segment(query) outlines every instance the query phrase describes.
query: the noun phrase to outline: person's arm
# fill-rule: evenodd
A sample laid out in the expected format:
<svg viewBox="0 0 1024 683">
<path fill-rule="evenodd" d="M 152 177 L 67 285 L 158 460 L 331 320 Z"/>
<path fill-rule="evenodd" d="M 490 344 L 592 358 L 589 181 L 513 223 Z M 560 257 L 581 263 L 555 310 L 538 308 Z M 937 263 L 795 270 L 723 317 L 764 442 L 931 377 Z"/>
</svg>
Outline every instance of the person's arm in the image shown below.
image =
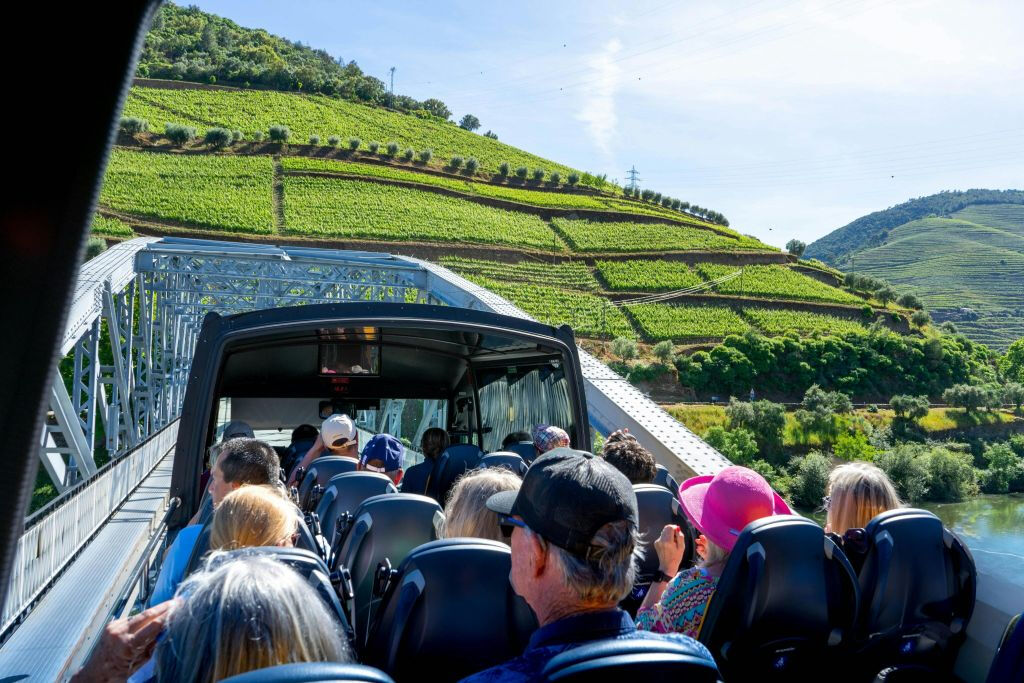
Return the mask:
<svg viewBox="0 0 1024 683">
<path fill-rule="evenodd" d="M 663 576 L 675 577 L 680 563 L 685 552 L 685 535 L 678 525 L 665 525 L 659 538 L 654 544 L 659 560 L 659 568 Z M 659 604 L 666 589 L 669 584 L 669 580 L 652 582 L 639 611 L 654 609 Z"/>
<path fill-rule="evenodd" d="M 175 601 L 169 600 L 144 611 L 130 618 L 122 618 L 108 623 L 88 661 L 70 680 L 74 683 L 104 683 L 123 682 L 148 660 L 154 650 L 157 638 L 164 627 Z"/>
<path fill-rule="evenodd" d="M 304 470 L 307 470 L 309 466 L 326 448 L 321 435 L 318 435 L 316 440 L 300 462 L 295 466 L 289 474 L 288 487 L 299 483 L 294 480 L 294 474 L 300 467 Z"/>
</svg>

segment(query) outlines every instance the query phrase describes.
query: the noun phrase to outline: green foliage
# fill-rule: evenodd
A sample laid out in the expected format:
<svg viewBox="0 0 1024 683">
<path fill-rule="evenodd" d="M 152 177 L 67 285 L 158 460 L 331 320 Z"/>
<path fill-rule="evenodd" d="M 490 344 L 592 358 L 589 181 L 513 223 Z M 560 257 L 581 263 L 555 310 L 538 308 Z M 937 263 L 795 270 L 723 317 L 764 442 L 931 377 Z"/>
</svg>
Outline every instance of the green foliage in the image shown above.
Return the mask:
<svg viewBox="0 0 1024 683">
<path fill-rule="evenodd" d="M 922 305 L 920 300 L 916 295 L 909 293 L 905 293 L 896 300 L 897 305 L 906 308 L 917 309 L 921 309 Z"/>
<path fill-rule="evenodd" d="M 86 261 L 90 260 L 106 250 L 107 246 L 105 241 L 99 237 L 92 236 L 88 238 L 86 243 L 84 259 Z"/>
<path fill-rule="evenodd" d="M 253 131 L 252 138 L 253 141 L 259 143 L 265 139 L 266 135 L 262 130 Z"/>
<path fill-rule="evenodd" d="M 551 249 L 553 233 L 538 216 L 484 206 L 470 201 L 409 188 L 361 181 L 286 175 L 284 185 L 285 230 L 291 233 L 391 240 L 425 240 L 496 244 L 511 244 Z"/>
<path fill-rule="evenodd" d="M 791 498 L 792 478 L 788 476 L 782 468 L 777 469 L 768 462 L 761 459 L 751 461 L 747 466 L 765 478 L 775 491 L 781 496 L 786 499 Z"/>
<path fill-rule="evenodd" d="M 362 143 L 361 139 L 357 137 L 349 137 L 347 141 L 347 145 L 350 151 L 354 151 L 358 150 Z"/>
<path fill-rule="evenodd" d="M 528 169 L 524 166 L 520 166 L 516 168 L 515 173 L 516 177 L 522 179 L 526 179 L 528 175 Z"/>
<path fill-rule="evenodd" d="M 991 395 L 986 389 L 980 386 L 968 384 L 957 384 L 950 387 L 943 392 L 942 397 L 943 401 L 953 406 L 963 408 L 968 413 L 991 404 Z"/>
<path fill-rule="evenodd" d="M 372 141 L 367 144 L 367 149 L 370 154 L 377 154 L 380 148 L 380 143 L 376 141 Z"/>
<path fill-rule="evenodd" d="M 244 138 L 244 133 L 240 130 L 235 129 L 231 133 L 232 142 L 235 143 L 241 142 Z"/>
<path fill-rule="evenodd" d="M 337 147 L 340 143 L 340 137 L 336 135 L 330 135 L 327 140 L 329 147 Z"/>
<path fill-rule="evenodd" d="M 655 345 L 652 350 L 653 355 L 661 362 L 666 365 L 672 364 L 674 357 L 674 347 L 671 341 L 667 340 L 663 340 Z"/>
<path fill-rule="evenodd" d="M 623 360 L 631 360 L 637 357 L 638 353 L 638 346 L 635 340 L 625 337 L 617 337 L 612 344 L 612 352 L 618 357 Z"/>
<path fill-rule="evenodd" d="M 797 239 L 791 239 L 786 245 L 787 252 L 799 258 L 802 257 L 807 247 L 806 243 Z"/>
<path fill-rule="evenodd" d="M 840 434 L 833 445 L 833 452 L 836 457 L 846 461 L 861 460 L 871 461 L 878 450 L 868 442 L 868 438 L 862 431 L 853 431 Z"/>
<path fill-rule="evenodd" d="M 123 133 L 133 135 L 144 132 L 147 132 L 149 128 L 149 124 L 146 119 L 131 117 L 121 117 L 119 125 L 119 130 Z"/>
<path fill-rule="evenodd" d="M 459 127 L 468 131 L 474 131 L 480 127 L 480 122 L 478 118 L 470 114 L 465 114 L 459 122 Z"/>
<path fill-rule="evenodd" d="M 570 172 L 567 177 L 567 181 L 570 186 L 574 186 L 578 184 L 580 179 L 579 173 L 574 172 Z"/>
<path fill-rule="evenodd" d="M 565 262 L 555 266 L 551 264 L 525 260 L 514 263 L 499 262 L 450 256 L 443 256 L 439 259 L 441 264 L 464 276 L 482 276 L 489 279 L 518 283 L 525 282 L 556 287 L 586 291 L 597 291 L 599 287 L 588 267 L 580 261 Z"/>
<path fill-rule="evenodd" d="M 928 482 L 929 476 L 927 464 L 927 449 L 921 446 L 910 444 L 903 444 L 895 447 L 876 458 L 875 463 L 885 472 L 896 488 L 901 500 L 914 504 L 925 500 L 928 493 Z"/>
<path fill-rule="evenodd" d="M 549 177 L 550 183 L 556 185 L 560 183 L 561 179 L 561 175 L 556 171 L 551 173 Z"/>
<path fill-rule="evenodd" d="M 731 429 L 745 429 L 753 434 L 761 454 L 773 462 L 784 462 L 785 458 L 782 452 L 784 430 L 786 422 L 785 409 L 783 405 L 764 400 L 749 402 L 739 401 L 732 397 L 726 411 Z"/>
<path fill-rule="evenodd" d="M 928 471 L 928 497 L 933 500 L 940 501 L 959 501 L 977 494 L 978 490 L 975 471 L 970 454 L 966 453 L 956 453 L 944 448 L 934 448 L 929 455 L 927 463 Z"/>
<path fill-rule="evenodd" d="M 464 159 L 460 156 L 455 156 L 450 159 L 449 164 L 450 168 L 454 170 L 458 169 L 462 166 Z"/>
<path fill-rule="evenodd" d="M 271 142 L 282 143 L 286 143 L 290 140 L 291 132 L 288 126 L 279 124 L 273 124 L 269 126 L 268 133 L 269 139 Z"/>
<path fill-rule="evenodd" d="M 508 176 L 510 172 L 510 166 L 508 162 L 501 162 L 498 167 L 498 174 L 503 178 Z"/>
<path fill-rule="evenodd" d="M 222 128 L 210 128 L 205 134 L 203 140 L 205 144 L 214 149 L 218 149 L 228 145 L 232 142 L 232 133 L 228 129 Z"/>
<path fill-rule="evenodd" d="M 610 290 L 625 291 L 672 291 L 696 286 L 702 283 L 702 279 L 686 264 L 678 261 L 656 260 L 617 260 L 613 261 L 597 260 L 595 264 L 599 272 L 606 282 Z"/>
<path fill-rule="evenodd" d="M 412 161 L 415 155 L 415 150 L 412 148 L 406 148 L 403 152 L 402 157 L 406 162 Z"/>
<path fill-rule="evenodd" d="M 837 317 L 833 315 L 791 310 L 744 308 L 742 314 L 763 332 L 774 335 L 794 332 L 801 335 L 824 334 L 862 334 L 867 330 L 858 322 Z"/>
<path fill-rule="evenodd" d="M 120 237 L 135 237 L 134 233 L 130 225 L 124 222 L 114 218 L 110 218 L 95 214 L 93 220 L 91 230 L 92 234 L 106 235 Z"/>
<path fill-rule="evenodd" d="M 166 154 L 116 149 L 111 154 L 100 196 L 100 205 L 141 216 L 196 226 L 243 233 L 271 233 L 273 229 L 272 190 L 273 170 L 270 157 Z"/>
<path fill-rule="evenodd" d="M 726 307 L 703 305 L 676 305 L 661 303 L 644 303 L 627 306 L 629 310 L 648 339 L 655 341 L 717 338 L 721 338 L 727 335 L 746 331 L 749 327 L 735 312 Z"/>
<path fill-rule="evenodd" d="M 748 464 L 758 455 L 758 447 L 753 434 L 749 431 L 741 428 L 728 430 L 720 426 L 716 426 L 709 429 L 704 436 L 704 440 L 728 459 L 735 464 Z"/>
<path fill-rule="evenodd" d="M 173 143 L 182 146 L 196 138 L 197 134 L 196 128 L 182 124 L 172 123 L 167 123 L 165 126 L 165 136 Z"/>
<path fill-rule="evenodd" d="M 733 294 L 780 299 L 793 299 L 858 304 L 863 302 L 863 299 L 826 284 L 783 265 L 748 265 L 742 267 L 741 275 L 716 286 L 716 290 L 724 294 Z M 714 280 L 738 271 L 737 266 L 704 263 L 695 265 L 696 270 L 707 280 Z"/>
<path fill-rule="evenodd" d="M 537 182 L 543 180 L 545 173 L 545 169 L 537 168 L 532 171 L 532 179 Z"/>
<path fill-rule="evenodd" d="M 554 217 L 551 222 L 565 237 L 574 250 L 584 252 L 618 252 L 716 250 L 728 251 L 767 250 L 771 248 L 752 239 L 721 232 L 696 222 L 692 225 L 672 224 L 653 226 L 649 224 L 621 222 L 600 222 L 558 217 Z"/>
<path fill-rule="evenodd" d="M 928 397 L 924 395 L 919 396 L 901 395 L 896 395 L 890 398 L 890 404 L 897 418 L 902 419 L 908 419 L 916 422 L 928 414 L 930 407 L 930 403 Z"/>
<path fill-rule="evenodd" d="M 931 323 L 931 317 L 926 311 L 918 310 L 911 315 L 910 320 L 913 325 L 919 328 L 922 328 Z"/>
<path fill-rule="evenodd" d="M 425 164 L 430 162 L 433 156 L 433 149 L 425 149 L 420 151 L 418 157 L 419 161 Z"/>
<path fill-rule="evenodd" d="M 389 141 L 386 146 L 386 150 L 387 156 L 392 158 L 398 155 L 399 148 L 399 144 L 394 141 Z"/>
<path fill-rule="evenodd" d="M 1021 458 L 1008 443 L 996 443 L 987 447 L 984 452 L 984 456 L 987 466 L 981 477 L 981 490 L 986 493 L 1002 494 L 1010 492 L 1012 484 L 1021 478 L 1024 467 L 1024 462 Z"/>
<path fill-rule="evenodd" d="M 311 135 L 308 140 L 308 144 L 316 146 L 320 145 L 320 137 L 317 135 Z"/>
<path fill-rule="evenodd" d="M 479 167 L 479 163 L 477 159 L 471 157 L 466 160 L 465 167 L 466 171 L 471 174 L 475 174 Z"/>
<path fill-rule="evenodd" d="M 483 134 L 483 136 L 494 140 L 498 140 L 498 135 L 490 130 L 488 130 Z"/>
<path fill-rule="evenodd" d="M 1013 404 L 1019 413 L 1024 402 L 1024 384 L 1016 382 L 1007 382 L 1002 388 L 1002 400 L 1007 403 Z"/>
<path fill-rule="evenodd" d="M 809 507 L 819 507 L 825 494 L 829 474 L 831 470 L 831 464 L 827 457 L 817 452 L 813 452 L 793 462 L 793 477 L 791 493 L 794 502 L 798 505 Z"/>
<path fill-rule="evenodd" d="M 1000 370 L 1007 379 L 1018 382 L 1024 382 L 1024 337 L 1015 341 L 1010 345 L 1005 354 L 998 360 Z"/>
</svg>

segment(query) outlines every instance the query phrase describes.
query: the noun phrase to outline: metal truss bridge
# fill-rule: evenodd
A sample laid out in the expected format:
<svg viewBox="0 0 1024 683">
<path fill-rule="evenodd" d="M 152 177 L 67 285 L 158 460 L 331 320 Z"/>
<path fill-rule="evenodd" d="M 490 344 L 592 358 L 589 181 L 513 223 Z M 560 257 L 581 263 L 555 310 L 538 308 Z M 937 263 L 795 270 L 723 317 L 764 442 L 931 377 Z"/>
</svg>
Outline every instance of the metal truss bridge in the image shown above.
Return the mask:
<svg viewBox="0 0 1024 683">
<path fill-rule="evenodd" d="M 127 568 L 138 562 L 167 503 L 172 448 L 196 340 L 204 316 L 211 310 L 226 314 L 284 306 L 352 301 L 420 302 L 469 308 L 526 318 L 531 317 L 508 301 L 436 265 L 417 259 L 380 253 L 270 246 L 175 238 L 138 238 L 114 246 L 82 266 L 74 293 L 50 395 L 49 410 L 37 447 L 41 464 L 61 496 L 29 518 L 18 545 L 8 597 L 0 616 L 0 663 L 53 656 L 52 679 L 65 675 L 72 664 L 69 651 L 108 615 Z M 603 434 L 625 426 L 677 477 L 714 473 L 730 463 L 599 360 L 580 349 L 591 426 Z M 66 631 L 61 652 L 40 653 L 35 624 L 55 624 L 58 615 Z M 82 581 L 95 588 L 96 596 L 82 590 Z M 68 602 L 69 598 L 77 618 L 68 618 Z"/>
</svg>

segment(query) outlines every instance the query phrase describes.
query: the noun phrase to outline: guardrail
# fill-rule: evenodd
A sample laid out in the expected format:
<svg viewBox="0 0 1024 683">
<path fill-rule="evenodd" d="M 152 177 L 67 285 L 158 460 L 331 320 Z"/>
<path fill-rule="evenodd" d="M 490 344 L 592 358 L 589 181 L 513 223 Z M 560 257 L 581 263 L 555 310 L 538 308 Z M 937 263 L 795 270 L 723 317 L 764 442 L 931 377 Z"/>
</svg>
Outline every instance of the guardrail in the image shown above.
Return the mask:
<svg viewBox="0 0 1024 683">
<path fill-rule="evenodd" d="M 123 503 L 175 444 L 179 425 L 176 420 L 132 451 L 112 462 L 65 498 L 62 503 L 33 524 L 19 537 L 6 601 L 0 614 L 0 640 L 5 639 L 10 630 L 74 559 L 100 528 Z"/>
</svg>

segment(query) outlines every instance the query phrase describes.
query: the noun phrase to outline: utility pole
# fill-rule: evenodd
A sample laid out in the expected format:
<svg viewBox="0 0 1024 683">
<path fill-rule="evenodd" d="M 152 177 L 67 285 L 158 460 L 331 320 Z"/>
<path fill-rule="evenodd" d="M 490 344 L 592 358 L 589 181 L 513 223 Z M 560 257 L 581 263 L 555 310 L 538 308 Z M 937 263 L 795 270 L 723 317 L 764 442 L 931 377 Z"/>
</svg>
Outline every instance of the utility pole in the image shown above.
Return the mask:
<svg viewBox="0 0 1024 683">
<path fill-rule="evenodd" d="M 634 165 L 630 170 L 626 172 L 630 182 L 629 188 L 634 191 L 638 188 L 637 183 L 642 179 L 637 176 L 638 171 L 636 170 Z"/>
<path fill-rule="evenodd" d="M 390 108 L 394 109 L 394 75 L 396 67 L 392 66 L 389 71 L 390 71 L 390 88 L 389 92 Z"/>
</svg>

